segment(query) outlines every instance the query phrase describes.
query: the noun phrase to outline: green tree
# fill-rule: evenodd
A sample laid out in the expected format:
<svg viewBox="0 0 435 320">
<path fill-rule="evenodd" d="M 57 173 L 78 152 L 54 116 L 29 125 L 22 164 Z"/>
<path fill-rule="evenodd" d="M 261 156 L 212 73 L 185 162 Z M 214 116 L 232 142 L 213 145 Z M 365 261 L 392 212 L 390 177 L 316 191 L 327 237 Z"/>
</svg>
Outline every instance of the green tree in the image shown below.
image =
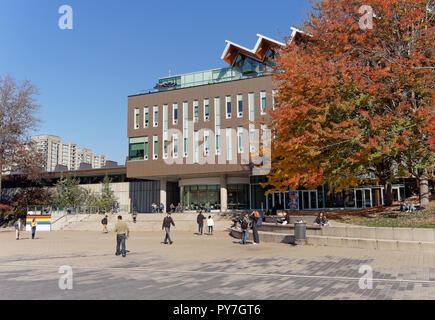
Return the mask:
<svg viewBox="0 0 435 320">
<path fill-rule="evenodd" d="M 100 212 L 108 212 L 113 209 L 114 205 L 117 200 L 112 189 L 110 188 L 111 179 L 106 175 L 103 181 L 102 190 L 101 196 L 99 200 L 99 204 Z"/>
<path fill-rule="evenodd" d="M 61 178 L 56 185 L 56 189 L 54 195 L 53 204 L 59 208 L 74 207 L 82 206 L 86 204 L 89 193 L 83 188 L 79 186 L 79 179 L 68 177 L 64 178 Z"/>
</svg>

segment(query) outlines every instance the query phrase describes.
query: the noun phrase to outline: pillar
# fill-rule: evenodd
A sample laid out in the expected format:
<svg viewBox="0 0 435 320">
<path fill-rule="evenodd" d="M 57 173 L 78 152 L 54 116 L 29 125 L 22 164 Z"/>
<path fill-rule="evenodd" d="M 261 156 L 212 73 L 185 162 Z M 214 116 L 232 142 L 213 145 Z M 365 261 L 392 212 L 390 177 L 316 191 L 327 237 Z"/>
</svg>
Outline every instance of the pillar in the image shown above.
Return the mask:
<svg viewBox="0 0 435 320">
<path fill-rule="evenodd" d="M 160 202 L 164 204 L 164 212 L 167 212 L 167 182 L 166 178 L 161 178 L 160 181 Z"/>
<path fill-rule="evenodd" d="M 220 198 L 221 208 L 221 212 L 226 212 L 228 208 L 227 207 L 227 176 L 225 175 L 221 175 L 220 178 Z"/>
</svg>

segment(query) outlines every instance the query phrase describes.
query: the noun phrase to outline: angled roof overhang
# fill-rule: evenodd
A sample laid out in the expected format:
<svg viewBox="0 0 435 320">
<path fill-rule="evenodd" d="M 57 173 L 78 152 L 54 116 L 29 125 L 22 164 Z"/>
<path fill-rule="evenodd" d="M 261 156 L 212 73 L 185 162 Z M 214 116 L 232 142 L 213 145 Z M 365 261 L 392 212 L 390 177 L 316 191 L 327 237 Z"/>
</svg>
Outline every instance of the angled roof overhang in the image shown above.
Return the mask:
<svg viewBox="0 0 435 320">
<path fill-rule="evenodd" d="M 225 61 L 230 65 L 233 66 L 235 60 L 239 53 L 243 54 L 256 60 L 263 61 L 266 55 L 269 48 L 284 47 L 285 43 L 269 38 L 260 34 L 257 34 L 258 39 L 256 45 L 252 50 L 227 40 L 226 41 L 227 44 L 223 53 L 221 59 Z M 303 39 L 310 36 L 310 35 L 296 28 L 290 27 L 292 32 L 290 38 L 290 43 L 293 41 L 298 41 L 299 39 Z"/>
</svg>

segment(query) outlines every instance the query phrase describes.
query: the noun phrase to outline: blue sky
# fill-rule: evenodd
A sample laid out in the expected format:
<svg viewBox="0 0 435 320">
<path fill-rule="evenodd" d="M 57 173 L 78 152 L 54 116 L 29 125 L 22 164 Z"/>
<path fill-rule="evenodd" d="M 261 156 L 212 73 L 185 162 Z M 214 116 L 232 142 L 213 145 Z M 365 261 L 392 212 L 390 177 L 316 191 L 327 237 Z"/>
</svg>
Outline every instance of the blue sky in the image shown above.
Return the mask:
<svg viewBox="0 0 435 320">
<path fill-rule="evenodd" d="M 107 155 L 108 159 L 124 164 L 128 148 L 126 125 L 127 121 L 127 96 L 140 90 L 152 88 L 160 77 L 172 74 L 191 72 L 226 66 L 220 58 L 227 39 L 250 48 L 255 45 L 257 33 L 280 40 L 290 33 L 289 28 L 293 25 L 298 26 L 305 17 L 310 5 L 308 0 L 241 1 L 179 0 L 154 1 L 134 0 L 123 1 L 81 0 L 0 0 L 0 75 L 8 74 L 20 81 L 29 80 L 41 90 L 37 100 L 41 107 L 38 117 L 43 121 L 33 132 L 58 135 L 66 142 L 75 141 L 79 146 L 93 149 L 95 153 Z M 73 30 L 62 30 L 58 27 L 59 7 L 65 4 L 73 8 Z"/>
</svg>

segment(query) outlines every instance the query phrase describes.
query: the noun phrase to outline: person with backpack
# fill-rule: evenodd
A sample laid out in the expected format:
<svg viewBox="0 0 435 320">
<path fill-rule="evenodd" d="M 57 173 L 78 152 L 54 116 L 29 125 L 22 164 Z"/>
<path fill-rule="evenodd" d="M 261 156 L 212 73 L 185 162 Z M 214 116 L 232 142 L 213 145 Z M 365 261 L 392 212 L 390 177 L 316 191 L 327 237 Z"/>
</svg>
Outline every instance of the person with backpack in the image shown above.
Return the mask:
<svg viewBox="0 0 435 320">
<path fill-rule="evenodd" d="M 108 233 L 107 225 L 108 223 L 108 218 L 107 220 L 108 216 L 106 214 L 105 217 L 101 220 L 102 226 L 103 224 L 103 229 L 102 233 Z"/>
<path fill-rule="evenodd" d="M 258 227 L 262 225 L 262 218 L 260 214 L 256 209 L 251 216 L 252 222 L 252 226 L 254 242 L 253 243 L 254 245 L 258 245 L 260 241 L 258 231 Z"/>
<path fill-rule="evenodd" d="M 172 213 L 168 212 L 166 217 L 164 218 L 162 226 L 162 230 L 164 229 L 166 234 L 165 237 L 164 242 L 162 243 L 167 244 L 169 240 L 169 244 L 172 244 L 173 242 L 170 237 L 170 231 L 171 223 L 175 228 L 175 224 L 171 216 L 171 214 Z"/>
<path fill-rule="evenodd" d="M 202 214 L 202 210 L 200 210 L 198 215 L 197 217 L 198 231 L 199 235 L 202 235 L 203 234 L 203 230 L 204 220 L 206 219 L 204 215 Z"/>
<path fill-rule="evenodd" d="M 243 233 L 242 236 L 242 244 L 246 244 L 247 237 L 248 237 L 249 222 L 249 216 L 248 212 L 245 212 L 243 217 L 241 220 L 241 229 Z"/>
<path fill-rule="evenodd" d="M 132 214 L 133 222 L 134 223 L 136 223 L 137 217 L 138 214 L 136 210 L 134 210 Z"/>
</svg>

